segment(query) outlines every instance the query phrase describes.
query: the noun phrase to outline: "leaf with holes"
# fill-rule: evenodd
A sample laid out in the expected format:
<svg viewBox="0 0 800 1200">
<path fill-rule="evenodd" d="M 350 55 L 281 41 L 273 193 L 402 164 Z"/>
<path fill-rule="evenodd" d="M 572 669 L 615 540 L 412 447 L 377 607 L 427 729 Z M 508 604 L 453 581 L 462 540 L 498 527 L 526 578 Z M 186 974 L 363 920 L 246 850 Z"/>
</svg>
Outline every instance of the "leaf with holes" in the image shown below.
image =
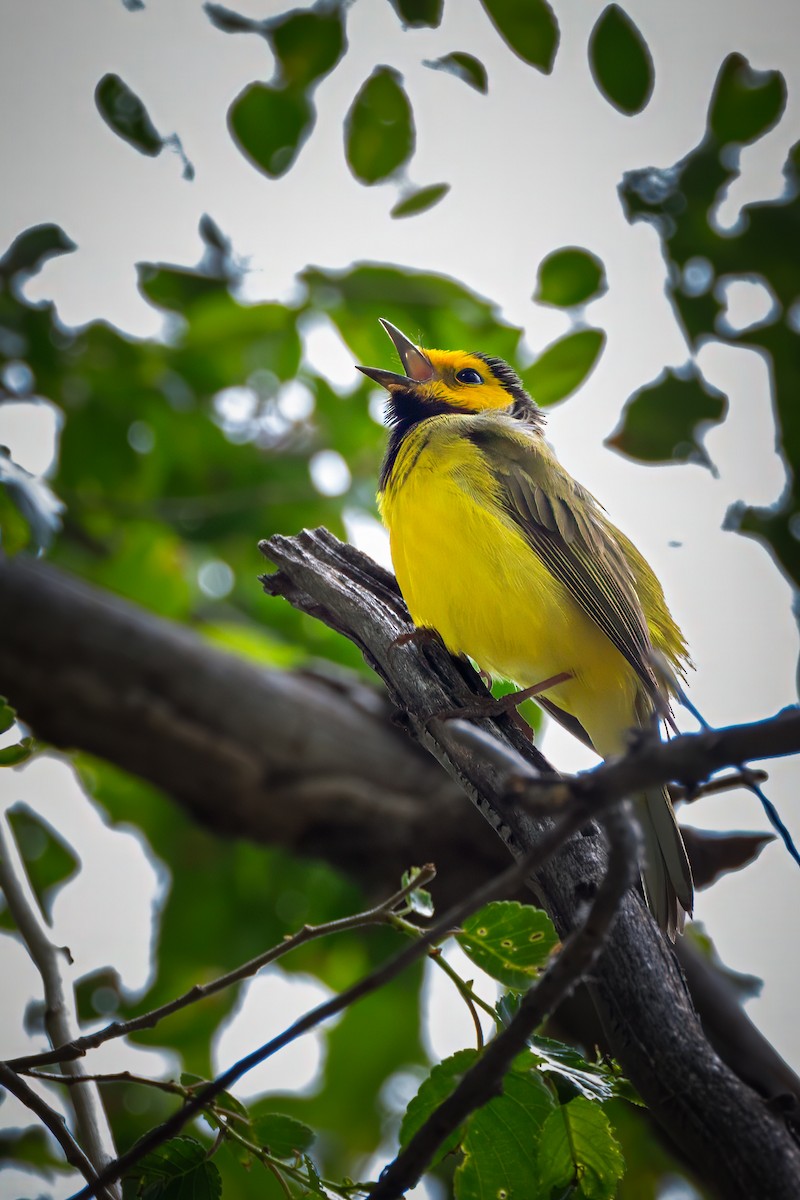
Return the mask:
<svg viewBox="0 0 800 1200">
<path fill-rule="evenodd" d="M 428 210 L 440 202 L 450 190 L 450 185 L 446 183 L 439 183 L 416 189 L 402 197 L 393 207 L 390 214 L 394 218 L 402 218 L 417 215 Z"/>
<path fill-rule="evenodd" d="M 360 89 L 345 119 L 345 142 L 347 159 L 352 172 L 360 182 L 369 185 L 387 179 L 409 160 L 414 150 L 415 142 L 415 131 L 411 106 L 402 85 L 402 76 L 391 67 L 378 66 Z"/>
<path fill-rule="evenodd" d="M 582 1097 L 578 1097 L 549 1114 L 542 1127 L 538 1155 L 538 1194 L 549 1197 L 554 1190 L 587 1200 L 612 1200 L 625 1168 L 623 1157 L 608 1120 L 599 1104 Z"/>
<path fill-rule="evenodd" d="M 525 62 L 548 74 L 551 72 L 559 42 L 559 28 L 555 15 L 546 0 L 481 0 L 484 9 L 500 35 L 514 53 Z"/>
<path fill-rule="evenodd" d="M 700 437 L 708 425 L 721 421 L 727 412 L 727 397 L 707 383 L 695 366 L 689 365 L 680 371 L 666 370 L 651 384 L 634 393 L 625 406 L 620 423 L 606 441 L 608 445 L 630 458 L 645 462 L 693 462 L 710 467 L 711 462 Z"/>
<path fill-rule="evenodd" d="M 493 978 L 512 990 L 525 991 L 541 971 L 554 947 L 558 944 L 558 937 L 550 919 L 542 910 L 514 901 L 497 901 L 486 906 L 467 920 L 456 939 L 472 961 Z"/>
<path fill-rule="evenodd" d="M 654 66 L 647 44 L 636 26 L 624 10 L 617 4 L 610 4 L 599 17 L 591 33 L 589 45 L 589 62 L 596 85 L 608 102 L 626 115 L 635 115 L 645 108 L 651 97 L 654 85 Z"/>
<path fill-rule="evenodd" d="M 486 69 L 482 62 L 472 55 L 465 52 L 455 51 L 434 60 L 425 60 L 424 65 L 434 70 L 439 70 L 451 74 L 483 94 L 488 93 L 488 78 Z"/>
<path fill-rule="evenodd" d="M 561 307 L 570 307 L 585 303 L 603 293 L 607 287 L 603 264 L 596 256 L 584 249 L 576 247 L 565 247 L 552 252 L 543 259 L 539 267 L 536 290 L 533 298 L 539 302 Z"/>
<path fill-rule="evenodd" d="M 605 344 L 605 333 L 597 329 L 589 328 L 573 332 L 550 344 L 533 364 L 521 373 L 522 382 L 537 404 L 544 406 L 552 405 L 566 398 L 579 388 L 592 371 Z"/>
<path fill-rule="evenodd" d="M 101 116 L 111 130 L 141 153 L 150 156 L 157 156 L 163 148 L 164 140 L 153 124 L 143 103 L 139 98 L 117 74 L 109 73 L 100 80 L 95 91 L 95 102 Z"/>
<path fill-rule="evenodd" d="M 554 1109 L 555 1101 L 551 1091 L 536 1072 L 511 1070 L 503 1080 L 503 1094 L 491 1101 L 472 1115 L 466 1126 L 462 1147 L 466 1158 L 456 1171 L 454 1182 L 455 1200 L 485 1200 L 490 1197 L 500 1200 L 530 1200 L 533 1195 L 549 1196 L 549 1191 L 536 1192 L 533 1182 L 536 1178 L 539 1136 Z"/>
</svg>

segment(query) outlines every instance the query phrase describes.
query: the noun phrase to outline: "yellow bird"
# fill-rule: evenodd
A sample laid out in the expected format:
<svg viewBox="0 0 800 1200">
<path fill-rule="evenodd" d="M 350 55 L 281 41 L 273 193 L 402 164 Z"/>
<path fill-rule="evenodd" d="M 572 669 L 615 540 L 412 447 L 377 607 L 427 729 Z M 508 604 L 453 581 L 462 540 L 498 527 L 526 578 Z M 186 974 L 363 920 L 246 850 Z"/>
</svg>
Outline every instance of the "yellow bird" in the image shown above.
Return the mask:
<svg viewBox="0 0 800 1200">
<path fill-rule="evenodd" d="M 680 676 L 689 663 L 685 640 L 667 607 L 659 580 L 633 544 L 609 521 L 602 507 L 560 464 L 543 436 L 544 417 L 507 363 L 482 353 L 421 349 L 388 321 L 381 321 L 399 354 L 406 375 L 375 368 L 358 369 L 388 390 L 389 441 L 380 476 L 379 506 L 390 536 L 392 558 L 398 582 L 415 625 L 436 630 L 451 653 L 469 655 L 483 671 L 526 688 L 562 676 L 538 698 L 543 707 L 606 758 L 626 751 L 628 731 L 669 713 L 668 687 L 653 666 L 658 651 Z M 686 852 L 667 792 L 659 787 L 637 799 L 637 811 L 646 838 L 642 879 L 645 898 L 659 925 L 673 941 L 693 907 L 693 884 Z"/>
</svg>

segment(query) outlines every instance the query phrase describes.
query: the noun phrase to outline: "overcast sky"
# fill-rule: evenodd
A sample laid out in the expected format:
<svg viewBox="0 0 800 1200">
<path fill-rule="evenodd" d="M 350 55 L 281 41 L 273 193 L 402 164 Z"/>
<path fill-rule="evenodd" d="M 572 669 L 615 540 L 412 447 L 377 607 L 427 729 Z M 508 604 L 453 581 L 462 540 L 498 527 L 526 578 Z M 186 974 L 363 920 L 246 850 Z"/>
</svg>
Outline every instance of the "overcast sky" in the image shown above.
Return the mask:
<svg viewBox="0 0 800 1200">
<path fill-rule="evenodd" d="M 255 37 L 224 35 L 212 27 L 196 0 L 148 0 L 144 11 L 129 13 L 118 0 L 6 0 L 0 12 L 1 163 L 0 248 L 35 222 L 59 222 L 80 249 L 49 264 L 27 288 L 32 297 L 54 297 L 67 324 L 103 317 L 138 335 L 158 335 L 162 319 L 135 291 L 135 261 L 195 262 L 200 254 L 197 220 L 208 211 L 250 266 L 244 292 L 250 298 L 286 298 L 306 263 L 338 268 L 358 259 L 384 260 L 449 273 L 501 304 L 507 318 L 522 325 L 534 352 L 567 328 L 564 316 L 530 302 L 539 261 L 564 243 L 586 246 L 604 260 L 610 289 L 588 312 L 609 336 L 599 367 L 580 393 L 552 412 L 548 435 L 568 468 L 597 495 L 658 571 L 698 667 L 691 695 L 712 724 L 754 719 L 795 701 L 798 642 L 790 589 L 759 545 L 720 529 L 730 503 L 768 504 L 779 496 L 784 478 L 775 450 L 767 365 L 756 353 L 711 344 L 699 356 L 708 379 L 730 396 L 730 417 L 706 439 L 719 476 L 698 467 L 639 467 L 602 447 L 628 395 L 668 366 L 685 362 L 688 352 L 664 295 L 664 268 L 654 231 L 625 222 L 615 189 L 625 169 L 674 163 L 700 140 L 714 79 L 725 55 L 737 49 L 757 68 L 781 68 L 787 79 L 790 100 L 782 124 L 743 156 L 743 179 L 727 201 L 721 218 L 730 224 L 743 200 L 778 195 L 785 152 L 800 133 L 800 12 L 794 0 L 679 0 L 667 6 L 634 0 L 624 5 L 649 43 L 656 67 L 656 88 L 646 112 L 629 120 L 600 97 L 590 77 L 585 47 L 603 0 L 553 1 L 563 33 L 554 73 L 546 78 L 509 54 L 475 0 L 447 0 L 440 30 L 403 33 L 388 0 L 357 0 L 348 16 L 348 55 L 317 91 L 318 125 L 294 168 L 282 181 L 267 181 L 244 160 L 226 132 L 226 109 L 245 84 L 272 74 L 267 44 Z M 765 978 L 764 994 L 748 1010 L 789 1061 L 800 1069 L 797 932 L 800 874 L 780 846 L 772 846 L 755 866 L 699 896 L 697 908 L 727 964 Z M 417 150 L 409 170 L 415 184 L 449 181 L 452 192 L 428 214 L 401 222 L 388 219 L 398 186 L 360 187 L 348 172 L 342 149 L 342 121 L 355 93 L 377 62 L 401 70 L 417 119 Z M 178 131 L 197 175 L 185 181 L 176 155 L 145 159 L 111 133 L 96 113 L 92 94 L 101 75 L 114 70 L 143 98 L 160 132 Z M 703 801 L 685 819 L 712 828 L 765 828 L 758 803 L 745 793 Z M 472 52 L 486 64 L 490 89 L 487 98 L 422 62 L 456 49 Z M 5 416 L 0 408 L 0 440 L 24 455 L 48 453 L 49 433 L 28 411 Z M 799 843 L 798 763 L 776 764 L 769 790 Z M 544 748 L 565 770 L 589 761 L 574 741 L 554 730 Z M 319 352 L 334 381 L 344 383 L 352 369 L 348 355 L 331 338 Z M 73 931 L 74 907 L 64 905 L 63 941 L 85 943 L 84 971 L 95 965 L 92 938 Z M 29 784 L 18 774 L 6 799 L 42 794 L 33 767 Z M 257 17 L 277 13 L 286 6 L 268 0 L 230 5 Z M 129 967 L 131 983 L 143 983 L 142 957 Z M 80 837 L 99 838 L 88 817 Z M 368 545 L 385 553 L 373 530 Z"/>
</svg>

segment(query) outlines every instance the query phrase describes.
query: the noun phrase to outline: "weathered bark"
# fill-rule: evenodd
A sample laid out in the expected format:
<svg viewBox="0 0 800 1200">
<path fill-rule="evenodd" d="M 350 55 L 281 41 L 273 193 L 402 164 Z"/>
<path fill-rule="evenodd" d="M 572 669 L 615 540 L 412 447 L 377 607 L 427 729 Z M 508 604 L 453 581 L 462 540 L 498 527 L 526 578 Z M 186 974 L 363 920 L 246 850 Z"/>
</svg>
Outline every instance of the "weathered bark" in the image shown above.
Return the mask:
<svg viewBox="0 0 800 1200">
<path fill-rule="evenodd" d="M 218 832 L 287 846 L 295 852 L 320 857 L 353 874 L 368 890 L 383 889 L 413 862 L 436 861 L 441 904 L 448 902 L 507 863 L 507 851 L 436 763 L 391 722 L 392 705 L 376 691 L 353 679 L 260 670 L 212 647 L 191 631 L 160 619 L 38 561 L 0 559 L 0 688 L 38 735 L 58 747 L 85 749 L 143 777 L 165 790 L 193 816 Z M 720 1053 L 766 1095 L 800 1092 L 797 1079 L 753 1027 L 740 1007 L 720 1003 L 713 991 L 714 973 L 699 961 L 691 982 L 704 1023 Z M 398 603 L 394 581 L 372 565 L 394 605 Z M 624 1014 L 616 1036 L 624 1036 L 635 1011 Z M 647 1009 L 646 974 L 640 1003 Z M 413 653 L 413 648 L 400 648 L 395 657 Z M 750 1195 L 784 1195 L 759 1189 Z M 709 1108 L 722 1103 L 714 1092 Z M 678 977 L 671 966 L 672 987 Z"/>
</svg>

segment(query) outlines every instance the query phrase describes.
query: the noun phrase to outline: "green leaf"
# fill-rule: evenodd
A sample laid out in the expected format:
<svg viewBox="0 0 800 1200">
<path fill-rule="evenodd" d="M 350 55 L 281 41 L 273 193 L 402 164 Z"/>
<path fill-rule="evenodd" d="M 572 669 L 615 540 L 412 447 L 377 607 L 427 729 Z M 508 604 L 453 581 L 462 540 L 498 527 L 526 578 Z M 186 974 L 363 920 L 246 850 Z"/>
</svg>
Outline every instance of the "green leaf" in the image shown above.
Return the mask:
<svg viewBox="0 0 800 1200">
<path fill-rule="evenodd" d="M 11 767 L 19 765 L 25 762 L 32 756 L 35 751 L 35 740 L 31 737 L 25 737 L 19 743 L 0 749 L 0 767 Z"/>
<path fill-rule="evenodd" d="M 389 0 L 405 28 L 438 27 L 442 18 L 444 0 Z"/>
<path fill-rule="evenodd" d="M 538 272 L 536 291 L 533 298 L 539 302 L 562 307 L 570 307 L 585 303 L 603 293 L 607 287 L 603 264 L 600 259 L 586 250 L 576 247 L 565 247 L 550 253 L 541 263 Z"/>
<path fill-rule="evenodd" d="M 78 248 L 57 224 L 42 224 L 29 228 L 17 236 L 0 260 L 0 278 L 9 279 L 18 273 L 32 274 L 39 270 L 45 261 L 53 256 L 72 252 Z"/>
<path fill-rule="evenodd" d="M 67 840 L 53 827 L 25 804 L 17 804 L 8 811 L 8 818 L 25 865 L 28 876 L 40 906 L 49 920 L 52 915 L 53 902 L 64 884 L 76 877 L 80 870 L 80 860 Z"/>
<path fill-rule="evenodd" d="M 402 85 L 402 76 L 392 67 L 378 66 L 358 92 L 345 119 L 345 142 L 347 159 L 352 172 L 359 181 L 368 185 L 387 179 L 409 160 L 414 150 L 415 132 L 411 107 Z"/>
<path fill-rule="evenodd" d="M 707 466 L 712 465 L 701 440 L 702 433 L 709 424 L 721 421 L 727 412 L 727 399 L 724 394 L 709 385 L 693 364 L 679 371 L 666 370 L 651 384 L 633 394 L 625 406 L 619 425 L 605 443 L 628 457 L 645 462 L 693 462 Z"/>
<path fill-rule="evenodd" d="M 137 1165 L 141 1178 L 141 1200 L 218 1200 L 221 1195 L 221 1181 L 218 1169 L 207 1157 L 207 1149 L 196 1139 L 185 1136 L 179 1136 L 168 1141 L 156 1150 L 144 1156 Z"/>
<path fill-rule="evenodd" d="M 390 215 L 394 218 L 401 218 L 419 214 L 430 209 L 440 201 L 450 191 L 450 185 L 446 183 L 439 183 L 416 189 L 405 195 L 393 206 Z"/>
<path fill-rule="evenodd" d="M 318 81 L 332 70 L 341 57 L 345 47 L 343 13 L 339 6 L 320 6 L 307 11 L 293 11 L 265 24 L 266 34 L 280 67 L 282 80 L 290 86 L 305 88 Z"/>
<path fill-rule="evenodd" d="M 589 1062 L 573 1047 L 553 1039 L 541 1036 L 535 1036 L 528 1039 L 528 1043 L 537 1061 L 540 1070 L 563 1079 L 588 1099 L 595 1100 L 604 1100 L 620 1094 L 630 1098 L 632 1087 L 617 1069 L 601 1061 Z"/>
<path fill-rule="evenodd" d="M 559 28 L 555 15 L 545 0 L 481 0 L 484 9 L 500 35 L 514 53 L 524 61 L 547 74 L 551 72 L 559 42 Z"/>
<path fill-rule="evenodd" d="M 787 92 L 785 80 L 780 71 L 755 71 L 741 54 L 733 53 L 724 62 L 716 82 L 709 112 L 709 127 L 721 143 L 751 143 L 759 138 L 777 123 L 786 106 Z"/>
<path fill-rule="evenodd" d="M 489 904 L 465 921 L 462 930 L 457 936 L 458 943 L 472 961 L 493 978 L 516 991 L 526 991 L 546 963 L 551 952 L 558 943 L 558 937 L 550 919 L 544 911 L 517 901 L 497 901 Z"/>
<path fill-rule="evenodd" d="M 513 1070 L 506 1075 L 503 1084 L 503 1094 L 474 1113 L 467 1123 L 462 1147 L 466 1157 L 455 1173 L 454 1188 L 455 1200 L 531 1200 L 533 1195 L 549 1196 L 549 1192 L 535 1190 L 534 1184 L 537 1174 L 538 1142 L 540 1133 L 553 1109 L 554 1099 L 549 1089 L 535 1072 Z"/>
<path fill-rule="evenodd" d="M 145 155 L 157 156 L 163 148 L 164 140 L 155 128 L 143 103 L 118 75 L 109 73 L 100 80 L 95 91 L 95 103 L 106 124 L 121 138 Z"/>
<path fill-rule="evenodd" d="M 465 1048 L 434 1066 L 410 1102 L 402 1120 L 399 1137 L 400 1147 L 404 1148 L 429 1117 L 452 1092 L 465 1073 L 478 1058 L 478 1051 Z M 435 1161 L 439 1161 L 453 1150 L 459 1143 L 462 1131 L 459 1127 L 443 1142 L 437 1151 Z"/>
<path fill-rule="evenodd" d="M 435 60 L 425 60 L 424 65 L 434 70 L 440 70 L 451 74 L 483 94 L 488 93 L 488 75 L 485 67 L 479 59 L 468 53 L 459 51 L 454 51 Z"/>
<path fill-rule="evenodd" d="M 0 446 L 0 484 L 7 492 L 8 496 L 28 525 L 34 546 L 39 550 L 48 548 L 61 527 L 61 515 L 64 509 L 63 503 L 53 492 L 44 480 L 31 474 L 12 460 L 4 447 Z"/>
<path fill-rule="evenodd" d="M 613 1200 L 618 1184 L 624 1173 L 624 1160 L 607 1118 L 599 1105 L 583 1097 L 577 1097 L 566 1105 L 559 1107 L 548 1116 L 541 1130 L 538 1160 L 539 1193 L 548 1197 L 555 1188 L 561 1194 L 570 1187 L 570 1194 L 588 1200 Z"/>
<path fill-rule="evenodd" d="M 431 894 L 427 889 L 419 887 L 408 893 L 406 901 L 411 911 L 425 917 L 433 917 L 435 909 Z M 419 876 L 421 869 L 417 867 L 413 867 L 402 874 L 401 887 L 405 888 Z"/>
<path fill-rule="evenodd" d="M 228 113 L 228 124 L 232 137 L 244 155 L 260 170 L 271 178 L 277 178 L 289 171 L 314 124 L 314 111 L 304 91 L 287 87 L 276 87 L 260 83 L 254 83 L 247 86 L 232 103 Z"/>
<path fill-rule="evenodd" d="M 648 47 L 639 30 L 624 10 L 618 4 L 610 4 L 605 8 L 593 28 L 589 43 L 589 62 L 595 82 L 603 95 L 611 104 L 626 115 L 634 115 L 644 109 L 651 97 L 654 85 L 654 67 Z"/>
<path fill-rule="evenodd" d="M 605 343 L 605 332 L 590 328 L 573 332 L 550 344 L 530 367 L 521 372 L 522 381 L 536 403 L 542 406 L 552 405 L 566 398 L 579 388 L 594 368 Z"/>
<path fill-rule="evenodd" d="M 0 697 L 0 734 L 7 732 L 14 724 L 17 718 L 16 710 L 10 706 L 4 697 Z"/>
<path fill-rule="evenodd" d="M 315 1139 L 314 1131 L 303 1123 L 291 1117 L 273 1113 L 253 1117 L 251 1122 L 255 1140 L 277 1158 L 294 1159 L 298 1153 L 302 1153 L 309 1149 Z"/>
</svg>

